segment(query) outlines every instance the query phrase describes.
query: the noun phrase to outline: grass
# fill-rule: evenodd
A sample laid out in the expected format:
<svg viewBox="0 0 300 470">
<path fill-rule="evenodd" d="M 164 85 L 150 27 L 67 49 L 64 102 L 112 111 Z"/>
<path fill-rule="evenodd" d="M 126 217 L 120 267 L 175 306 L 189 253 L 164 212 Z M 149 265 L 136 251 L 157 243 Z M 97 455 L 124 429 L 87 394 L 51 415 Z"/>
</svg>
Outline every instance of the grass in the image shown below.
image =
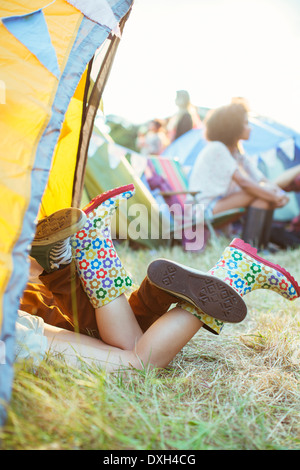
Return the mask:
<svg viewBox="0 0 300 470">
<path fill-rule="evenodd" d="M 16 364 L 13 393 L 6 425 L 0 432 L 1 449 L 104 450 L 300 450 L 300 396 L 299 392 L 300 332 L 299 301 L 289 302 L 272 292 L 259 290 L 247 295 L 248 314 L 245 321 L 237 325 L 227 325 L 219 337 L 202 330 L 192 339 L 166 370 L 121 372 L 108 376 L 100 369 L 83 367 L 79 369 L 68 367 L 63 362 L 50 357 L 35 371 L 25 364 Z M 125 245 L 118 247 L 119 255 L 139 284 L 145 274 L 147 263 L 157 257 L 166 257 L 206 271 L 215 263 L 228 241 L 222 239 L 220 248 L 209 247 L 201 254 L 184 253 L 180 247 L 153 252 L 144 250 L 132 251 Z M 285 267 L 300 281 L 299 250 L 289 252 L 280 252 L 268 258 Z"/>
</svg>

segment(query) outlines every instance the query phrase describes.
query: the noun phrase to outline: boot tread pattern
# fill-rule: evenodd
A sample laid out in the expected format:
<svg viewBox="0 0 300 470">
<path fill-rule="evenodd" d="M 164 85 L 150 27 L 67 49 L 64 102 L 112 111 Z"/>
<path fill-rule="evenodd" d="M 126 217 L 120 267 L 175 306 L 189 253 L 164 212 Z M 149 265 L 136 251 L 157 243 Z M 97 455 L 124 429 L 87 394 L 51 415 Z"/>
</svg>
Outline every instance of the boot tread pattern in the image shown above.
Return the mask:
<svg viewBox="0 0 300 470">
<path fill-rule="evenodd" d="M 69 208 L 60 210 L 41 220 L 37 224 L 35 237 L 33 241 L 33 245 L 38 244 L 44 245 L 49 243 L 53 243 L 64 239 L 72 235 L 82 228 L 85 222 L 86 218 L 85 214 L 77 208 Z"/>
<path fill-rule="evenodd" d="M 208 315 L 223 321 L 235 323 L 241 321 L 245 316 L 247 312 L 246 305 L 240 297 L 238 293 L 224 282 L 218 279 L 204 273 L 193 273 L 186 269 L 169 262 L 160 260 L 158 263 L 153 262 L 148 273 L 149 279 L 157 286 L 180 298 L 188 301 Z"/>
</svg>

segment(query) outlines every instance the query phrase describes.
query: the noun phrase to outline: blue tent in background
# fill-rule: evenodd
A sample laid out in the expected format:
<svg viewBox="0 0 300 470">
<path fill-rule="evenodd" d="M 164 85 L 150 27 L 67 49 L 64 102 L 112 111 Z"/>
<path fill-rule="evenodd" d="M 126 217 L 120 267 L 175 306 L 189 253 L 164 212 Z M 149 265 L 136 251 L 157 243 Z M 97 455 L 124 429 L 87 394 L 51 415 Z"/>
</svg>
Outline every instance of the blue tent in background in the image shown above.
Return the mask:
<svg viewBox="0 0 300 470">
<path fill-rule="evenodd" d="M 300 164 L 300 134 L 294 130 L 272 120 L 260 116 L 258 117 L 250 117 L 249 121 L 251 129 L 251 134 L 248 141 L 243 141 L 243 147 L 246 153 L 252 157 L 266 177 L 272 180 L 278 176 L 285 170 L 294 166 Z M 193 129 L 176 140 L 164 151 L 163 156 L 173 157 L 177 157 L 182 165 L 186 169 L 187 173 L 191 170 L 200 151 L 204 148 L 207 143 L 205 139 L 203 129 Z M 300 194 L 290 193 L 290 202 L 283 208 L 275 211 L 275 220 L 289 220 L 299 214 L 300 210 Z"/>
</svg>

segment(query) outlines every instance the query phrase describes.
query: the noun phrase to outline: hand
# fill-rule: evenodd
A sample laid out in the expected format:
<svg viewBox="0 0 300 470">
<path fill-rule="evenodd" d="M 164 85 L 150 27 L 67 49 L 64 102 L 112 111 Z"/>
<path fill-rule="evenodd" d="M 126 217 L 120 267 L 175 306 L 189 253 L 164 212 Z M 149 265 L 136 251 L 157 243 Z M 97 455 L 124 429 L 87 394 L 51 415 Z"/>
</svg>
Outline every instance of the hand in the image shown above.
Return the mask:
<svg viewBox="0 0 300 470">
<path fill-rule="evenodd" d="M 280 187 L 273 183 L 268 181 L 265 181 L 259 184 L 264 188 L 265 189 L 266 189 L 275 195 L 274 206 L 279 208 L 284 206 L 289 202 L 289 198 L 284 190 L 283 191 Z"/>
<path fill-rule="evenodd" d="M 276 191 L 276 195 L 275 206 L 279 208 L 282 207 L 283 207 L 289 202 L 289 198 L 286 193 L 282 190 L 278 190 L 280 191 Z"/>
</svg>

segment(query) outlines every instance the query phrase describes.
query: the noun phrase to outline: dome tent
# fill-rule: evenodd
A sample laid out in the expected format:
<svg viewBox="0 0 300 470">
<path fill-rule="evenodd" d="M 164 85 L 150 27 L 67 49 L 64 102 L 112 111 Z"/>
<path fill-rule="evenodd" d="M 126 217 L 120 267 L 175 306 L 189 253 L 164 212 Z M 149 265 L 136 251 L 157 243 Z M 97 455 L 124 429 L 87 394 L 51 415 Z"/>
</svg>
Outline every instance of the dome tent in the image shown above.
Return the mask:
<svg viewBox="0 0 300 470">
<path fill-rule="evenodd" d="M 2 204 L 0 210 L 0 414 L 0 425 L 4 422 L 6 415 L 5 408 L 10 399 L 13 377 L 15 337 L 15 325 L 20 298 L 27 282 L 29 271 L 28 256 L 35 231 L 36 219 L 68 206 L 79 207 L 82 192 L 88 145 L 96 112 L 120 39 L 120 34 L 130 14 L 132 0 L 28 0 L 12 0 L 0 6 L 1 24 L 1 35 L 0 46 L 2 62 L 0 77 L 1 90 L 0 97 L 1 120 L 0 125 L 1 144 L 0 165 L 0 191 Z M 100 49 L 103 56 L 95 82 L 91 83 L 90 77 L 95 55 Z"/>
</svg>

